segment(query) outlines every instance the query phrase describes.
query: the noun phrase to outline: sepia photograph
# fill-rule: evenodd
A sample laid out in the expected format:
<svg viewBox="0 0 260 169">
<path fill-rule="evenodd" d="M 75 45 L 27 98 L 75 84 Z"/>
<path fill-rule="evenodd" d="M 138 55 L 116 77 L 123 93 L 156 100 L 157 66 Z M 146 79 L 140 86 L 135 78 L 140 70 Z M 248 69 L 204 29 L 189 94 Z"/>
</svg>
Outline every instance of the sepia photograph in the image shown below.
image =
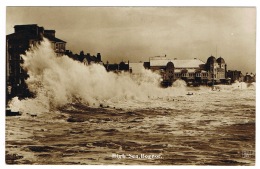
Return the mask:
<svg viewBox="0 0 260 169">
<path fill-rule="evenodd" d="M 120 165 L 191 166 L 256 166 L 256 19 L 257 7 L 251 6 L 112 6 L 6 6 L 5 45 L 5 154 L 5 165 Z"/>
</svg>

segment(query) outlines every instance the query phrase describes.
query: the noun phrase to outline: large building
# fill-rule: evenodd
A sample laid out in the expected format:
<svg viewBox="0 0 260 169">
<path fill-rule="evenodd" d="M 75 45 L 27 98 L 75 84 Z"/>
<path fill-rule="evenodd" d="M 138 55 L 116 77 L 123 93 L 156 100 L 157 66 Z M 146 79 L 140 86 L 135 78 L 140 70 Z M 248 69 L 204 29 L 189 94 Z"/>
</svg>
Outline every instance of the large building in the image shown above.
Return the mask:
<svg viewBox="0 0 260 169">
<path fill-rule="evenodd" d="M 14 33 L 10 34 L 6 36 L 6 71 L 7 93 L 7 97 L 11 97 L 15 96 L 24 97 L 29 95 L 29 92 L 25 83 L 25 80 L 28 76 L 27 72 L 22 69 L 21 64 L 23 63 L 23 59 L 21 57 L 22 54 L 25 54 L 25 51 L 29 49 L 29 48 L 38 44 L 43 40 L 43 37 L 48 38 L 51 43 L 52 47 L 58 56 L 60 56 L 64 54 L 66 50 L 66 42 L 62 40 L 55 37 L 55 30 L 45 30 L 44 27 L 40 27 L 36 24 L 32 24 L 28 25 L 14 25 Z"/>
<path fill-rule="evenodd" d="M 208 73 L 208 79 L 212 81 L 223 83 L 225 82 L 226 78 L 227 66 L 223 58 L 221 57 L 220 56 L 217 60 L 214 56 L 210 56 L 207 60 L 207 61 L 204 68 Z"/>
<path fill-rule="evenodd" d="M 143 62 L 135 63 L 127 62 L 129 63 L 122 62 L 119 64 L 108 64 L 108 63 L 104 65 L 108 71 L 112 71 L 117 72 L 126 71 L 135 74 L 141 73 L 141 69 L 149 69 L 161 75 L 162 79 L 162 86 L 170 86 L 175 80 L 180 79 L 186 81 L 188 85 L 194 85 L 192 86 L 203 84 L 210 85 L 220 83 L 227 83 L 227 66 L 223 58 L 219 57 L 217 60 L 213 55 L 208 58 L 206 63 L 197 58 L 186 60 L 170 59 L 165 56 L 161 57 L 160 55 L 155 57 L 151 57 L 148 62 Z"/>
<path fill-rule="evenodd" d="M 180 79 L 184 80 L 189 84 L 196 85 L 201 84 L 224 83 L 225 83 L 226 79 L 226 70 L 227 66 L 223 58 L 219 57 L 217 60 L 214 56 L 210 56 L 207 60 L 207 62 L 206 63 L 196 58 L 188 60 L 169 59 L 165 57 L 154 57 L 150 58 L 150 69 L 160 74 L 161 74 L 163 81 L 163 85 L 168 86 L 172 84 L 175 80 Z"/>
<path fill-rule="evenodd" d="M 203 70 L 204 68 L 205 63 L 204 62 L 200 60 L 195 58 L 191 60 L 179 60 L 175 58 L 176 59 L 169 59 L 165 57 L 154 57 L 150 58 L 150 69 L 162 75 L 163 82 L 165 86 L 171 85 L 174 81 L 178 79 L 182 79 L 189 83 L 190 82 L 199 78 L 203 78 L 208 76 L 206 71 Z"/>
</svg>

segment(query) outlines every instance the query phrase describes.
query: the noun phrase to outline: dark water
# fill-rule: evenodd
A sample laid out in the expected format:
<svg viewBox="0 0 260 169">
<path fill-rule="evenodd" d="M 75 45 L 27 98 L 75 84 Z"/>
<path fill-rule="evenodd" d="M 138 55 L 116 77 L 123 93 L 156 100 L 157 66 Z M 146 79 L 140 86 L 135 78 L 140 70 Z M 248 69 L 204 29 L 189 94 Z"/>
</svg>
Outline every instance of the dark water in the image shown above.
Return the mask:
<svg viewBox="0 0 260 169">
<path fill-rule="evenodd" d="M 9 164 L 115 164 L 164 165 L 255 165 L 255 90 L 224 90 L 219 92 L 199 91 L 195 91 L 193 96 L 186 95 L 169 98 L 157 98 L 150 101 L 142 102 L 116 103 L 105 108 L 91 108 L 81 104 L 77 104 L 69 105 L 60 109 L 34 115 L 24 113 L 21 117 L 6 117 L 6 162 Z"/>
</svg>

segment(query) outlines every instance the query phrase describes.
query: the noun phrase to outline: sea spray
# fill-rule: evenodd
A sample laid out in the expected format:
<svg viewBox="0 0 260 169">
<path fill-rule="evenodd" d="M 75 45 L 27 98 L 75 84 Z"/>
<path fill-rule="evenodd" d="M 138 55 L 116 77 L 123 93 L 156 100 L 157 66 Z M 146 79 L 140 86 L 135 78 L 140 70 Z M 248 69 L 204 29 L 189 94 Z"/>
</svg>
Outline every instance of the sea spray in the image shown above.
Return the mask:
<svg viewBox="0 0 260 169">
<path fill-rule="evenodd" d="M 242 90 L 255 90 L 255 82 L 251 83 L 248 83 L 236 81 L 230 85 L 215 85 L 221 90 L 227 91 Z"/>
<path fill-rule="evenodd" d="M 10 108 L 14 110 L 29 113 L 48 112 L 72 103 L 77 103 L 93 107 L 105 106 L 129 108 L 134 107 L 138 108 L 153 107 L 175 107 L 177 100 L 189 100 L 194 98 L 187 96 L 186 97 L 187 91 L 186 83 L 182 80 L 176 80 L 171 87 L 165 88 L 160 88 L 160 75 L 148 70 L 143 69 L 139 75 L 131 74 L 127 72 L 115 73 L 111 72 L 107 72 L 103 65 L 99 64 L 92 64 L 87 66 L 80 62 L 72 59 L 67 56 L 57 56 L 53 50 L 49 41 L 44 39 L 39 46 L 34 47 L 28 50 L 25 55 L 21 55 L 24 61 L 22 68 L 28 72 L 29 76 L 26 82 L 30 91 L 34 93 L 35 97 L 22 100 L 20 100 L 16 97 L 11 100 L 9 104 Z M 250 86 L 241 83 L 242 87 L 241 87 L 236 83 L 232 85 L 219 85 L 221 92 L 242 89 L 256 90 L 254 84 Z M 213 92 L 207 87 L 201 87 L 195 91 L 194 95 L 201 94 L 209 92 Z M 183 98 L 174 98 L 179 96 Z"/>
<path fill-rule="evenodd" d="M 106 103 L 125 101 L 146 101 L 152 98 L 161 98 L 167 96 L 173 96 L 179 93 L 178 89 L 170 88 L 164 89 L 160 87 L 160 75 L 154 73 L 149 70 L 142 70 L 141 74 L 134 76 L 125 72 L 119 73 L 107 72 L 102 64 L 92 64 L 87 66 L 80 62 L 74 60 L 65 55 L 58 57 L 53 50 L 50 43 L 46 38 L 41 43 L 41 44 L 28 50 L 25 55 L 21 55 L 24 61 L 22 68 L 29 73 L 29 78 L 26 80 L 29 90 L 35 94 L 35 98 L 27 99 L 20 101 L 15 98 L 9 104 L 11 108 L 19 109 L 19 111 L 40 111 L 58 108 L 70 103 L 79 102 L 91 106 L 97 106 Z M 183 86 L 181 92 L 183 94 Z"/>
</svg>

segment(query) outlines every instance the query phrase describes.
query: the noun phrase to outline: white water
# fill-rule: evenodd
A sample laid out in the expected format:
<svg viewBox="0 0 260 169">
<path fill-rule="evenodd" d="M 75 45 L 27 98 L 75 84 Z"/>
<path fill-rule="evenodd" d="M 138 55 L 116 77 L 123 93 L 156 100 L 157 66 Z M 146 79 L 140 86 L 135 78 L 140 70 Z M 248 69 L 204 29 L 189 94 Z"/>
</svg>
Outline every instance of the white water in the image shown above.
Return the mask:
<svg viewBox="0 0 260 169">
<path fill-rule="evenodd" d="M 194 91 L 194 96 L 186 96 L 187 90 L 195 90 L 187 87 L 185 81 L 177 80 L 172 87 L 164 89 L 160 87 L 160 77 L 159 75 L 148 70 L 143 70 L 139 76 L 133 76 L 128 73 L 122 73 L 116 74 L 112 72 L 107 72 L 103 65 L 95 64 L 87 66 L 77 61 L 72 60 L 67 56 L 57 57 L 55 53 L 52 49 L 49 41 L 45 39 L 39 46 L 33 48 L 28 51 L 22 57 L 24 60 L 23 68 L 28 71 L 29 77 L 26 81 L 30 90 L 36 94 L 36 98 L 30 99 L 19 100 L 15 98 L 11 101 L 9 105 L 12 110 L 30 113 L 41 112 L 46 112 L 63 106 L 70 103 L 80 103 L 94 107 L 97 107 L 101 104 L 107 106 L 126 108 L 159 107 L 164 107 L 175 108 L 175 103 L 171 102 L 179 96 L 183 97 L 182 100 L 187 100 L 197 97 L 202 100 L 206 97 L 198 97 L 200 94 L 211 92 L 210 88 L 204 87 L 200 87 L 200 90 Z M 220 85 L 219 88 L 224 91 L 237 90 L 255 89 L 254 84 L 249 87 L 246 84 L 237 82 L 231 86 Z"/>
<path fill-rule="evenodd" d="M 148 164 L 197 165 L 255 165 L 255 157 L 244 158 L 240 155 L 245 151 L 254 152 L 255 148 L 254 130 L 255 116 L 255 84 L 249 84 L 237 82 L 231 85 L 217 85 L 218 90 L 212 91 L 210 87 L 203 86 L 195 88 L 186 87 L 185 81 L 176 81 L 172 87 L 164 89 L 159 87 L 160 76 L 145 69 L 140 76 L 134 76 L 127 73 L 116 74 L 111 72 L 107 73 L 103 66 L 97 64 L 86 66 L 79 62 L 72 60 L 66 56 L 56 57 L 50 46 L 49 42 L 45 40 L 42 45 L 27 52 L 23 57 L 25 61 L 23 66 L 28 72 L 30 77 L 27 81 L 30 90 L 37 94 L 35 98 L 20 100 L 16 97 L 11 100 L 9 105 L 13 111 L 21 111 L 24 116 L 12 117 L 6 117 L 6 154 L 15 154 L 20 155 L 24 158 L 10 162 L 21 164 L 132 164 Z M 150 160 L 106 160 L 114 153 L 143 153 L 148 150 L 154 151 L 163 155 L 162 161 Z M 84 118 L 81 124 L 68 122 L 68 117 Z M 49 146 L 50 150 L 34 150 L 29 148 L 33 146 Z M 107 109 L 91 109 L 84 105 L 98 108 L 100 104 L 111 107 Z M 74 106 L 69 103 L 79 103 Z M 110 145 L 118 146 L 122 148 L 116 148 Z M 186 95 L 189 91 L 192 95 Z"/>
</svg>

